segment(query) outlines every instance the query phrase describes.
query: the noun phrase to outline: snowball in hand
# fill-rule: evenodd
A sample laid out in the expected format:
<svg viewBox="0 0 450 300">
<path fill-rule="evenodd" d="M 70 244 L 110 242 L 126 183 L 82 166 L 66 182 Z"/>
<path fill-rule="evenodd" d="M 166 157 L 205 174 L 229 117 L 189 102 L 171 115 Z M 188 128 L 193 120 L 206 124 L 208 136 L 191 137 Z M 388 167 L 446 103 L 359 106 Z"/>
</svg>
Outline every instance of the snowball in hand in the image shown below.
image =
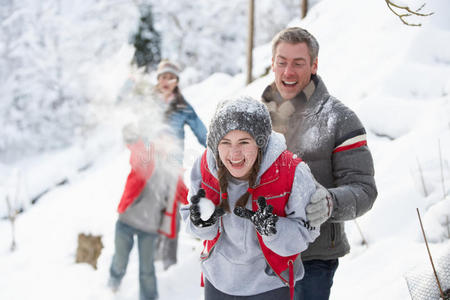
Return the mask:
<svg viewBox="0 0 450 300">
<path fill-rule="evenodd" d="M 198 203 L 200 211 L 200 217 L 203 221 L 207 221 L 211 216 L 214 213 L 215 207 L 211 200 L 205 198 L 201 198 Z"/>
</svg>

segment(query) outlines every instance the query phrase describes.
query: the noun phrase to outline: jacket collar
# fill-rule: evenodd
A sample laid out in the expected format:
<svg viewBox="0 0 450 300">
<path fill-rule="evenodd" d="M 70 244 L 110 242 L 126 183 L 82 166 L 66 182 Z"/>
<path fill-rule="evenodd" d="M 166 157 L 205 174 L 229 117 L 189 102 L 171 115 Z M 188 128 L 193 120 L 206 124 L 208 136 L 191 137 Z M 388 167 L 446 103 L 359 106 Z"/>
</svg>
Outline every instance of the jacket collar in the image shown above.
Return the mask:
<svg viewBox="0 0 450 300">
<path fill-rule="evenodd" d="M 305 115 L 316 114 L 321 110 L 325 102 L 328 100 L 329 96 L 323 96 L 325 95 L 329 95 L 326 87 L 320 76 L 316 75 L 313 75 L 311 81 L 312 82 L 314 82 L 315 88 L 308 101 L 307 101 L 306 105 L 304 109 L 304 113 Z"/>
<path fill-rule="evenodd" d="M 306 115 L 313 114 L 317 114 L 321 109 L 325 100 L 329 98 L 324 96 L 324 94 L 328 95 L 327 89 L 320 76 L 316 75 L 312 75 L 310 83 L 292 99 L 287 101 L 282 98 L 274 83 L 267 87 L 262 96 L 263 100 L 267 103 L 270 111 L 273 101 L 279 111 L 287 111 L 287 118 L 295 112 L 301 112 Z"/>
</svg>

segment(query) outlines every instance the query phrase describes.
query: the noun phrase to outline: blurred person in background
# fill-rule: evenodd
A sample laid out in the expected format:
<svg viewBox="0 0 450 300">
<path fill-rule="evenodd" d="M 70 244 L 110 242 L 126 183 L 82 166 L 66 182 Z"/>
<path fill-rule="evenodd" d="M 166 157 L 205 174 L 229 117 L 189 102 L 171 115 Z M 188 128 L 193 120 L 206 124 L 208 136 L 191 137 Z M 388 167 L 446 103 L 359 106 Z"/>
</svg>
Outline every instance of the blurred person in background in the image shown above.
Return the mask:
<svg viewBox="0 0 450 300">
<path fill-rule="evenodd" d="M 182 163 L 185 132 L 184 125 L 188 124 L 201 145 L 206 146 L 206 128 L 190 104 L 185 100 L 178 87 L 180 69 L 172 62 L 165 60 L 159 64 L 156 74 L 157 85 L 153 86 L 143 77 L 135 81 L 127 98 L 122 97 L 121 101 L 128 99 L 134 109 L 137 120 L 124 126 L 122 132 L 124 141 L 131 152 L 130 159 L 131 170 L 128 176 L 123 194 L 118 207 L 119 216 L 116 223 L 115 238 L 115 252 L 111 264 L 108 284 L 113 291 L 117 291 L 126 272 L 130 252 L 134 243 L 134 236 L 137 236 L 139 255 L 140 300 L 150 300 L 158 297 L 154 264 L 155 259 L 161 259 L 165 270 L 177 262 L 177 246 L 179 223 L 178 203 L 186 203 L 187 189 L 182 180 Z"/>
<path fill-rule="evenodd" d="M 165 118 L 165 121 L 169 126 L 173 134 L 175 135 L 181 150 L 176 158 L 182 166 L 183 158 L 185 132 L 184 129 L 185 125 L 189 126 L 199 142 L 202 146 L 206 147 L 206 143 L 207 129 L 190 104 L 189 104 L 181 93 L 179 86 L 179 79 L 180 69 L 176 64 L 168 60 L 162 60 L 158 66 L 156 77 L 158 81 L 154 91 L 163 102 Z M 157 259 L 163 260 L 164 270 L 177 262 L 177 242 L 178 240 L 177 235 L 171 239 L 161 235 L 158 245 Z M 178 210 L 175 206 L 171 213 L 177 213 L 177 233 L 179 229 L 179 215 Z"/>
</svg>

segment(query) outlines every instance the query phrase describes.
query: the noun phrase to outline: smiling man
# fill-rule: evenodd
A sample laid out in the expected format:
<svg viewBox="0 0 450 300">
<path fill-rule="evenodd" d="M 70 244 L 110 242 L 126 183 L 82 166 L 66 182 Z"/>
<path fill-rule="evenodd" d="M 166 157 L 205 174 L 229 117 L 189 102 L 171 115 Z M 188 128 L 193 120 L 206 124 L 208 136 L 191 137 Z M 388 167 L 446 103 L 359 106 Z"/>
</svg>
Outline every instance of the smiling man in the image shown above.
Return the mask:
<svg viewBox="0 0 450 300">
<path fill-rule="evenodd" d="M 305 277 L 295 284 L 295 300 L 322 300 L 329 299 L 330 291 L 338 264 L 338 258 L 348 253 L 350 249 L 344 230 L 344 222 L 361 216 L 371 208 L 377 195 L 374 177 L 373 161 L 367 144 L 365 130 L 355 113 L 334 97 L 329 94 L 323 80 L 317 75 L 319 46 L 316 39 L 307 31 L 301 28 L 294 27 L 283 30 L 274 37 L 272 44 L 272 69 L 275 74 L 275 81 L 266 88 L 262 96 L 262 102 L 266 104 L 271 116 L 273 129 L 285 135 L 288 150 L 302 158 L 309 166 L 314 176 L 319 183 L 310 203 L 306 208 L 307 217 L 312 227 L 326 220 L 320 227 L 320 236 L 301 254 L 305 269 Z"/>
<path fill-rule="evenodd" d="M 272 68 L 275 73 L 275 82 L 279 92 L 283 99 L 290 100 L 299 94 L 309 83 L 311 78 L 311 74 L 316 74 L 318 65 L 317 64 L 318 60 L 317 57 L 311 58 L 307 44 L 303 43 L 292 44 L 284 42 L 278 44 L 276 48 L 276 55 L 273 57 Z"/>
</svg>

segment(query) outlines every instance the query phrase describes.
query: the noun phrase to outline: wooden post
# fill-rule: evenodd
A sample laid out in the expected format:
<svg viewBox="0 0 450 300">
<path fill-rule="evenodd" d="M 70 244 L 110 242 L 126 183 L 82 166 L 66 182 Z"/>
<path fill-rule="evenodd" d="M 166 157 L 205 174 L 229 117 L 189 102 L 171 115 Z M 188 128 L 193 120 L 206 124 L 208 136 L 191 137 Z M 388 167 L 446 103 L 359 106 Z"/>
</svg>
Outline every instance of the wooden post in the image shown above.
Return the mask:
<svg viewBox="0 0 450 300">
<path fill-rule="evenodd" d="M 301 13 L 302 19 L 306 17 L 308 9 L 308 0 L 302 0 L 301 11 Z"/>
<path fill-rule="evenodd" d="M 249 0 L 249 6 L 248 27 L 248 35 L 247 56 L 247 77 L 246 84 L 250 84 L 252 81 L 252 68 L 253 54 L 254 32 L 254 0 Z"/>
<path fill-rule="evenodd" d="M 13 251 L 16 249 L 15 232 L 15 220 L 17 215 L 17 211 L 11 204 L 9 200 L 9 196 L 6 196 L 6 199 L 8 211 L 8 218 L 11 224 L 12 241 L 11 244 L 10 250 Z"/>
</svg>

